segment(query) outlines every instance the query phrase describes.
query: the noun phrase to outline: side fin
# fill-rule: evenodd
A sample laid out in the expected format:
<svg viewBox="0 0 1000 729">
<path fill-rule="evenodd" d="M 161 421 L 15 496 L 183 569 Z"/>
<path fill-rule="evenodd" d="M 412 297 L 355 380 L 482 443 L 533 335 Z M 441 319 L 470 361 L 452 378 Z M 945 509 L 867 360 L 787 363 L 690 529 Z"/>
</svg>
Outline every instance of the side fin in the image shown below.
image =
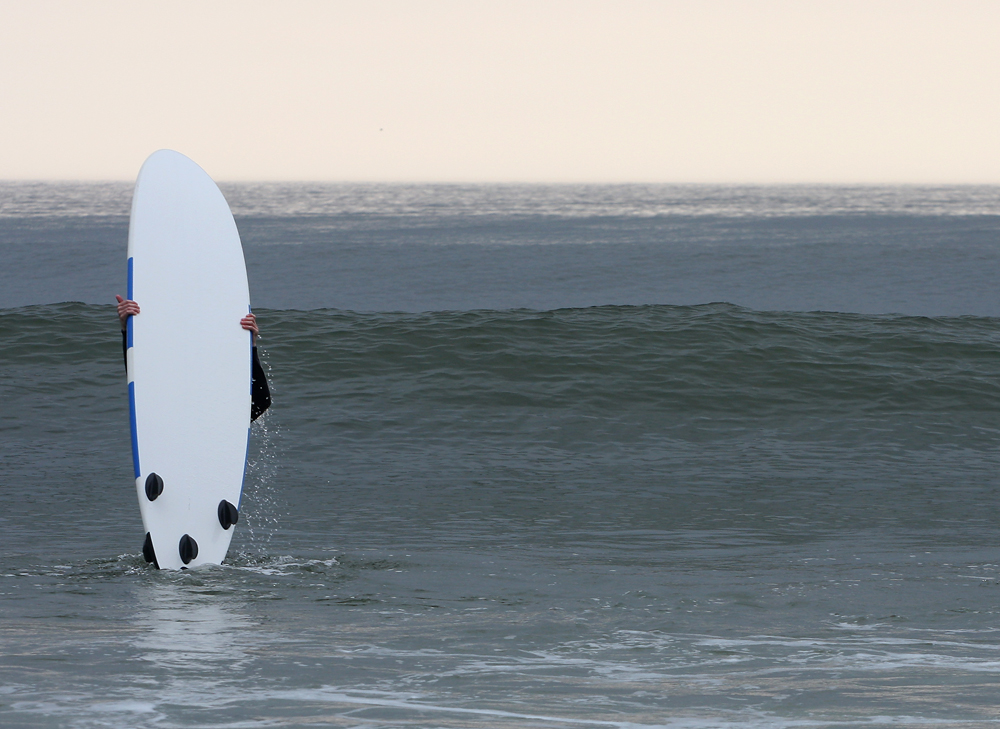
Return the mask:
<svg viewBox="0 0 1000 729">
<path fill-rule="evenodd" d="M 151 538 L 151 534 L 147 531 L 142 548 L 142 554 L 146 562 L 154 564 L 155 568 L 160 570 L 156 557 Z"/>
</svg>

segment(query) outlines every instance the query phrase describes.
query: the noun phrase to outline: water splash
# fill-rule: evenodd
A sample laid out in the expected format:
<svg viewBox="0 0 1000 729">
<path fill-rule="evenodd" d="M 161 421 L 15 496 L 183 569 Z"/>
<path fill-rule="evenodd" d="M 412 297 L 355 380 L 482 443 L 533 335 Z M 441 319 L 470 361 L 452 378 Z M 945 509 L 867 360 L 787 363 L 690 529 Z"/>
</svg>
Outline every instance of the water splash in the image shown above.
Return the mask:
<svg viewBox="0 0 1000 729">
<path fill-rule="evenodd" d="M 278 531 L 281 519 L 285 514 L 285 507 L 279 491 L 278 478 L 282 431 L 281 425 L 272 407 L 251 425 L 247 464 L 240 512 L 244 522 L 239 547 L 231 552 L 248 553 L 265 558 L 269 543 Z M 258 353 L 262 366 L 265 370 L 273 398 L 277 400 L 280 390 L 276 392 L 270 364 L 265 349 L 258 344 Z M 241 559 L 246 559 L 249 555 L 243 553 Z"/>
</svg>

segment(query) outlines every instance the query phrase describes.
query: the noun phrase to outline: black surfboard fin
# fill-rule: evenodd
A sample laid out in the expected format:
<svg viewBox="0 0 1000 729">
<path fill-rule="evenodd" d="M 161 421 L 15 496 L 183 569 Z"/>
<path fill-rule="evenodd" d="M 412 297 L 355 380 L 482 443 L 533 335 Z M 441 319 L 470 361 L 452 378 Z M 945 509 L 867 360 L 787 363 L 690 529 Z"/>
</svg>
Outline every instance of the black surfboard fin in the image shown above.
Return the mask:
<svg viewBox="0 0 1000 729">
<path fill-rule="evenodd" d="M 142 548 L 142 555 L 147 563 L 153 563 L 157 570 L 159 568 L 152 542 L 151 534 L 147 531 Z"/>
<path fill-rule="evenodd" d="M 224 530 L 228 530 L 234 524 L 238 521 L 238 511 L 236 506 L 224 499 L 220 501 L 218 508 L 218 517 L 220 524 Z"/>
<path fill-rule="evenodd" d="M 179 544 L 179 552 L 182 562 L 186 565 L 198 556 L 198 546 L 196 541 L 188 535 L 186 534 L 181 537 Z"/>
<path fill-rule="evenodd" d="M 145 482 L 145 492 L 149 501 L 155 501 L 158 496 L 163 492 L 163 481 L 161 477 L 155 473 L 149 473 Z"/>
</svg>

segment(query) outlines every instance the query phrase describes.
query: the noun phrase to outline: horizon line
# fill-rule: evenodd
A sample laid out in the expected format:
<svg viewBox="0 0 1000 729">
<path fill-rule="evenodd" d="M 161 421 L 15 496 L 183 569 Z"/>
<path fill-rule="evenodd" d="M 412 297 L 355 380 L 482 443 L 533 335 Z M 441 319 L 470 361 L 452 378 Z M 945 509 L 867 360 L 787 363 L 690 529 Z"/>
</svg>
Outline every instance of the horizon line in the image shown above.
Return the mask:
<svg viewBox="0 0 1000 729">
<path fill-rule="evenodd" d="M 330 185 L 443 186 L 552 186 L 623 186 L 727 187 L 884 187 L 1000 187 L 1000 179 L 991 182 L 895 181 L 674 181 L 622 180 L 603 181 L 597 180 L 476 180 L 362 179 L 248 178 L 232 179 L 212 177 L 217 184 L 303 184 Z M 134 178 L 0 178 L 0 184 L 66 184 L 134 184 Z"/>
</svg>

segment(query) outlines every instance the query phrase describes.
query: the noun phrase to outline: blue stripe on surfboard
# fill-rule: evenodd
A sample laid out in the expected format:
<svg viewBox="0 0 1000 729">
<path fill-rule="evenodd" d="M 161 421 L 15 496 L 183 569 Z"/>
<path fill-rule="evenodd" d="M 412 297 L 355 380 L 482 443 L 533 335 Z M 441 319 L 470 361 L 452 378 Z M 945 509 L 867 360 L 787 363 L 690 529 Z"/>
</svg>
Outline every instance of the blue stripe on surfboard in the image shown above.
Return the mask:
<svg viewBox="0 0 1000 729">
<path fill-rule="evenodd" d="M 242 491 L 244 487 L 245 483 L 245 479 L 247 466 L 249 447 L 250 428 L 248 425 L 247 444 L 247 448 L 244 460 L 243 474 L 241 478 L 240 491 L 240 498 L 238 502 L 235 506 L 239 509 L 240 503 L 242 499 Z"/>
<path fill-rule="evenodd" d="M 133 298 L 133 283 L 134 259 L 129 256 L 127 264 L 127 298 L 132 301 Z M 132 321 L 133 317 L 130 316 L 127 321 L 127 347 L 133 347 L 133 334 Z"/>
<path fill-rule="evenodd" d="M 140 469 L 137 436 L 136 411 L 135 402 L 135 382 L 128 383 L 129 394 L 130 426 L 134 472 L 134 476 L 137 480 L 141 473 Z"/>
</svg>

